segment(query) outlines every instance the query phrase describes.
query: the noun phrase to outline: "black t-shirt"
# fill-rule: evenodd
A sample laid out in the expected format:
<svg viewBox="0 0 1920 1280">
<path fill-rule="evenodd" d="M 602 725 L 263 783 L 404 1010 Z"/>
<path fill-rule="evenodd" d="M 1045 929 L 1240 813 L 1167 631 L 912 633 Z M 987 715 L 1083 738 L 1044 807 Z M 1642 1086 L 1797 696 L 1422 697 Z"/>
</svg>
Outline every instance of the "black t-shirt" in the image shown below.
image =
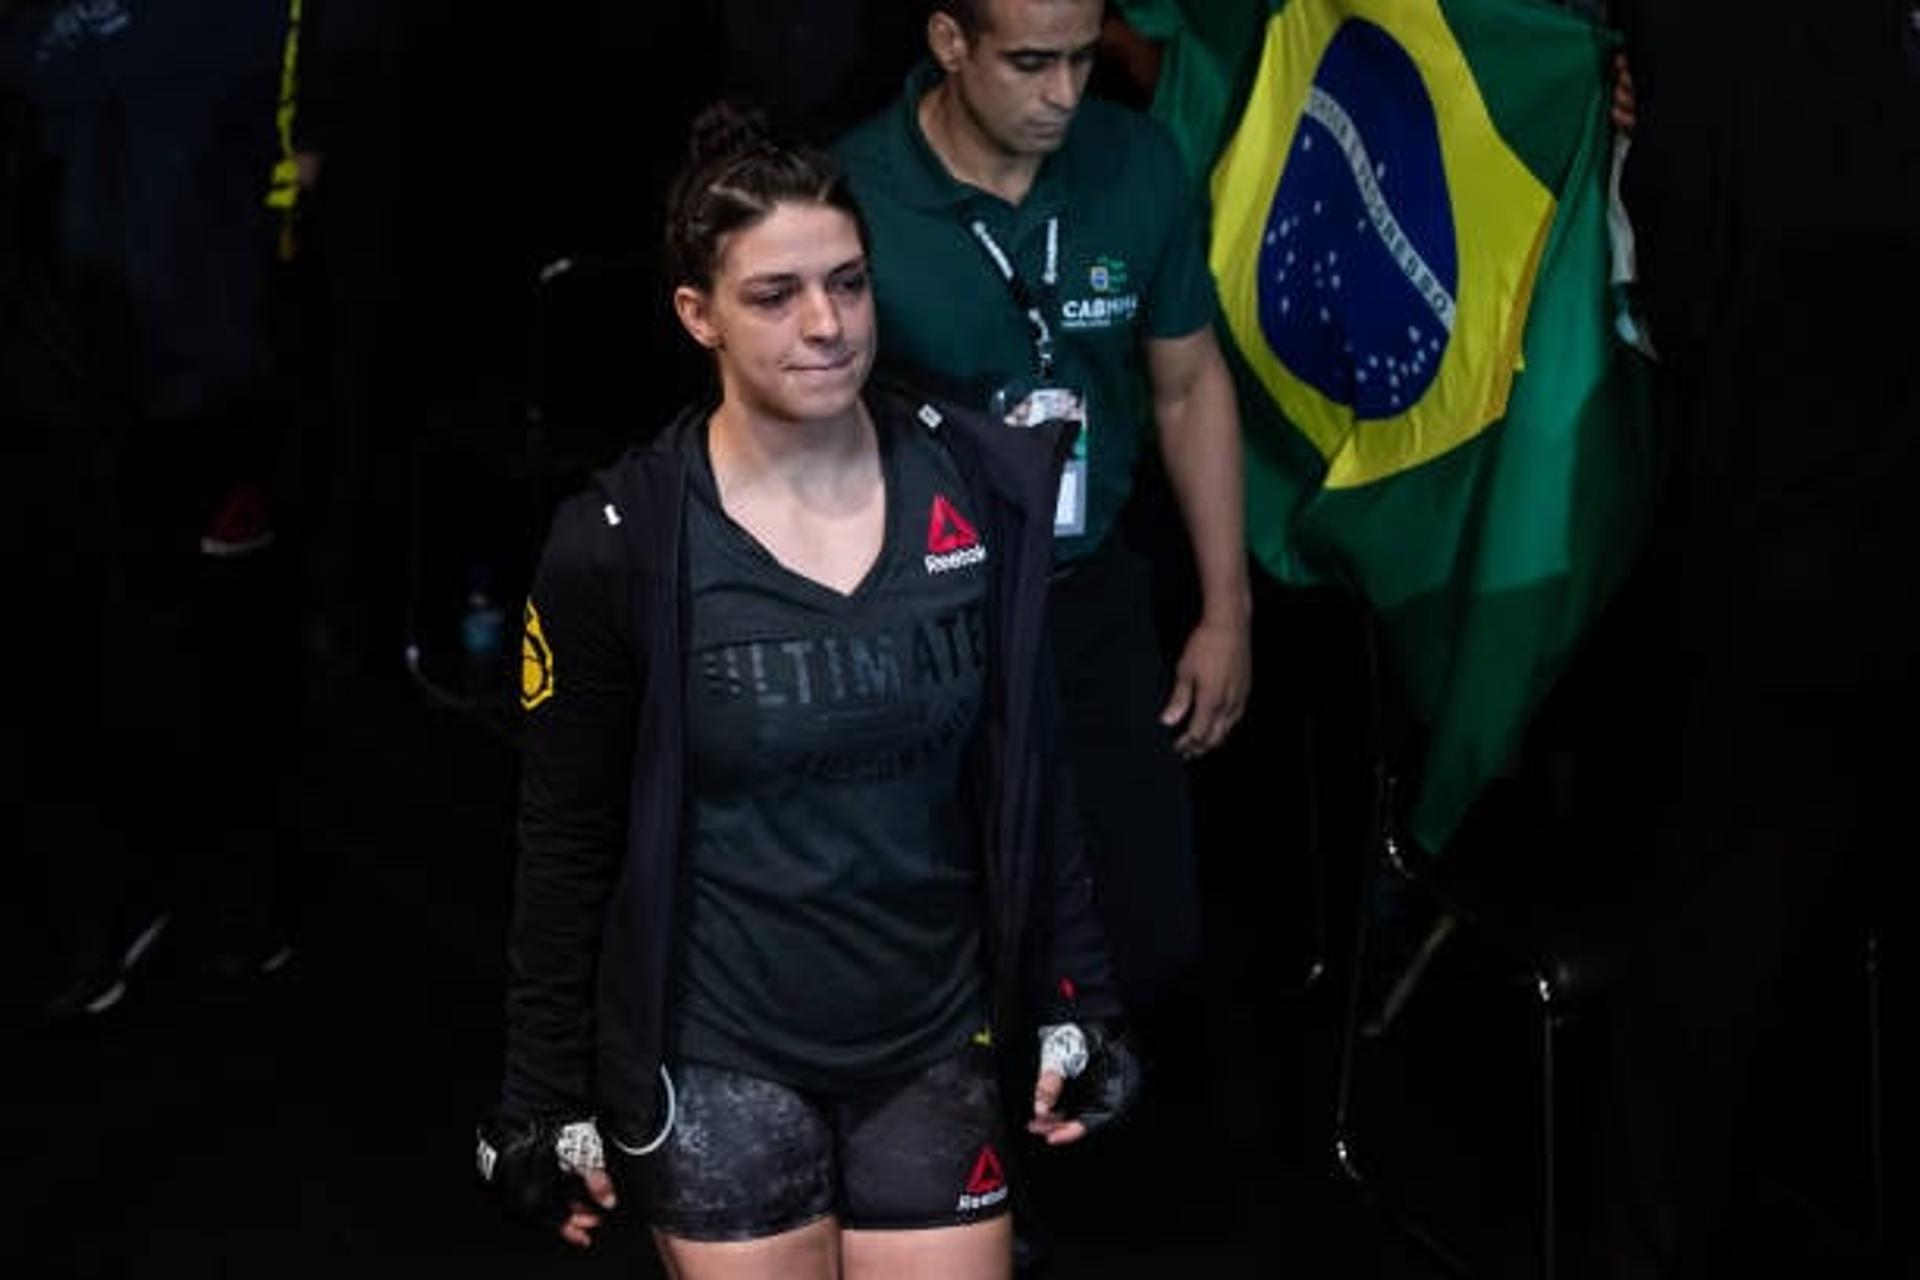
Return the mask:
<svg viewBox="0 0 1920 1280">
<path fill-rule="evenodd" d="M 958 797 L 963 757 L 979 717 L 985 685 L 986 548 L 969 517 L 975 505 L 951 459 L 920 424 L 905 417 L 878 421 L 887 505 L 883 549 L 864 580 L 847 596 L 785 568 L 721 508 L 701 432 L 691 434 L 686 536 L 691 623 L 686 676 L 689 798 L 673 1035 L 677 1054 L 809 1088 L 828 1088 L 913 1071 L 952 1051 L 982 1025 L 981 873 Z"/>
</svg>

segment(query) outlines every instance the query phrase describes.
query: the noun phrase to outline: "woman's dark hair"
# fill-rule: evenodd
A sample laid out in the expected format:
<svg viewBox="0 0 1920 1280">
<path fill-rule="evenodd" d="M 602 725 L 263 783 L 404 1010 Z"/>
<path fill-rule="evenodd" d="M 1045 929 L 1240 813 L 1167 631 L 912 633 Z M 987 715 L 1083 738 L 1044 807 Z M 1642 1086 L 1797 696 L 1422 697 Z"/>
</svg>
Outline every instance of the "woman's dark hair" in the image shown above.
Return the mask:
<svg viewBox="0 0 1920 1280">
<path fill-rule="evenodd" d="M 670 283 L 709 290 L 725 236 L 760 222 L 780 203 L 829 206 L 843 211 L 855 222 L 863 250 L 868 244 L 868 228 L 840 170 L 826 154 L 810 146 L 776 138 L 763 113 L 723 101 L 704 109 L 692 124 L 688 160 L 669 189 L 666 224 L 667 269 Z"/>
</svg>

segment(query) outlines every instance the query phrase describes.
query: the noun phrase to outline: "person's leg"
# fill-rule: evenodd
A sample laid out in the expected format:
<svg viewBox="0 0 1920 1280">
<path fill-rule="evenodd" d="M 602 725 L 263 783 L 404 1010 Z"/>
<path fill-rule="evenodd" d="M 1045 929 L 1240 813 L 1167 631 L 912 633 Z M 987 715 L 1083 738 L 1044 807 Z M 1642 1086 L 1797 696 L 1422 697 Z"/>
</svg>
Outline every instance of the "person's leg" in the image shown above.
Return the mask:
<svg viewBox="0 0 1920 1280">
<path fill-rule="evenodd" d="M 664 1267 L 672 1280 L 837 1280 L 841 1275 L 841 1232 L 836 1219 L 823 1218 L 796 1229 L 761 1238 L 732 1241 L 694 1241 L 659 1231 L 653 1234 Z M 913 1271 L 894 1271 L 893 1275 L 921 1274 Z"/>
<path fill-rule="evenodd" d="M 294 836 L 289 808 L 298 773 L 296 653 L 297 634 L 286 582 L 287 562 L 279 524 L 278 407 L 264 400 L 209 425 L 194 507 L 196 555 L 188 633 L 197 688 L 195 762 L 204 789 L 205 813 L 197 836 L 204 842 L 193 870 L 191 890 L 208 968 L 227 977 L 270 972 L 290 955 L 284 884 L 286 854 Z"/>
<path fill-rule="evenodd" d="M 615 1185 L 637 1190 L 668 1273 L 686 1280 L 770 1280 L 787 1277 L 830 1279 L 840 1273 L 840 1227 L 835 1215 L 834 1139 L 828 1117 L 816 1103 L 792 1088 L 743 1073 L 696 1063 L 683 1063 L 671 1069 L 676 1100 L 675 1120 L 662 1149 L 645 1157 L 614 1155 Z"/>
<path fill-rule="evenodd" d="M 75 519 L 91 524 L 85 563 L 96 635 L 72 691 L 82 710 L 64 737 L 77 739 L 80 751 L 58 781 L 73 790 L 59 802 L 78 818 L 80 834 L 56 865 L 54 897 L 72 930 L 71 971 L 58 980 L 48 1010 L 57 1017 L 102 1010 L 124 993 L 122 978 L 157 935 L 155 925 L 173 905 L 187 824 L 195 811 L 190 753 L 194 712 L 190 655 L 184 636 L 193 561 L 190 522 L 180 501 L 187 447 L 152 424 L 128 424 L 100 435 L 86 462 L 87 478 L 75 493 Z"/>
<path fill-rule="evenodd" d="M 1004 1129 L 993 1050 L 976 1042 L 898 1086 L 845 1103 L 839 1110 L 844 1275 L 852 1280 L 910 1276 L 939 1280 L 1000 1280 L 1012 1272 L 1012 1232 L 1004 1151 Z"/>
<path fill-rule="evenodd" d="M 23 928 L 41 933 L 47 953 L 33 980 L 53 1018 L 105 1011 L 124 995 L 123 960 L 130 941 L 145 925 L 130 926 L 129 874 L 136 868 L 114 815 L 131 807 L 125 766 L 144 765 L 137 754 L 123 754 L 122 656 L 142 647 L 118 590 L 116 522 L 120 504 L 112 486 L 111 450 L 83 423 L 49 417 L 45 434 L 31 434 L 32 419 L 23 425 L 19 453 L 8 456 L 13 487 L 7 511 L 20 522 L 7 541 L 19 558 L 8 578 L 22 607 L 20 636 L 29 659 L 8 722 L 8 778 L 15 784 L 22 831 L 44 852 L 31 862 L 42 882 L 23 895 Z M 102 805 L 103 788 L 109 788 L 117 803 Z"/>
<path fill-rule="evenodd" d="M 880 1280 L 908 1276 L 923 1280 L 999 1280 L 1012 1274 L 1012 1219 L 1005 1216 L 990 1221 L 962 1227 L 896 1231 L 874 1230 L 847 1231 L 843 1234 L 844 1280 Z"/>
</svg>

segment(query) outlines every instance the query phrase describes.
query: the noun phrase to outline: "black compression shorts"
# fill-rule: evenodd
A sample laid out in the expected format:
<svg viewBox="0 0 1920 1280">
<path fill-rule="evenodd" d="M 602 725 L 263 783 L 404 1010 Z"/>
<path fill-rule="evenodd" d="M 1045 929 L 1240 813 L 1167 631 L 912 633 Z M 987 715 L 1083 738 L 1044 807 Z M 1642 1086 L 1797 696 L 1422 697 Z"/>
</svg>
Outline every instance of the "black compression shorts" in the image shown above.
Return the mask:
<svg viewBox="0 0 1920 1280">
<path fill-rule="evenodd" d="M 776 1235 L 832 1214 L 847 1229 L 912 1229 L 965 1225 L 1005 1214 L 1009 1189 L 1001 1159 L 1002 1122 L 992 1049 L 973 1044 L 913 1076 L 848 1098 L 825 1098 L 746 1074 L 694 1062 L 671 1068 L 677 1115 L 664 1147 L 650 1156 L 619 1158 L 614 1172 L 621 1187 L 638 1187 L 652 1227 L 666 1234 L 695 1241 L 736 1241 Z"/>
</svg>

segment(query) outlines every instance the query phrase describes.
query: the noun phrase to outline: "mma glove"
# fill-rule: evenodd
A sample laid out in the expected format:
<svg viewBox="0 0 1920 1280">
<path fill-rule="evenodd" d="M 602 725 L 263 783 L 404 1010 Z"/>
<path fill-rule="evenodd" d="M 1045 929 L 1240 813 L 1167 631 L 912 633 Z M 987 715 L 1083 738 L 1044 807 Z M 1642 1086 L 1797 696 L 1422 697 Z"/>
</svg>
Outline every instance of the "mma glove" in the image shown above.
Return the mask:
<svg viewBox="0 0 1920 1280">
<path fill-rule="evenodd" d="M 567 1220 L 574 1204 L 594 1203 L 583 1179 L 586 1172 L 605 1169 L 604 1150 L 597 1127 L 591 1119 L 510 1120 L 496 1115 L 477 1128 L 477 1169 L 493 1196 L 514 1214 L 545 1226 L 558 1226 Z"/>
<path fill-rule="evenodd" d="M 1039 1028 L 1041 1069 L 1057 1071 L 1066 1079 L 1056 1111 L 1065 1119 L 1078 1120 L 1091 1134 L 1121 1118 L 1135 1103 L 1144 1081 L 1144 1066 L 1127 1030 L 1116 1022 L 1089 1021 L 1052 1024 Z"/>
</svg>

